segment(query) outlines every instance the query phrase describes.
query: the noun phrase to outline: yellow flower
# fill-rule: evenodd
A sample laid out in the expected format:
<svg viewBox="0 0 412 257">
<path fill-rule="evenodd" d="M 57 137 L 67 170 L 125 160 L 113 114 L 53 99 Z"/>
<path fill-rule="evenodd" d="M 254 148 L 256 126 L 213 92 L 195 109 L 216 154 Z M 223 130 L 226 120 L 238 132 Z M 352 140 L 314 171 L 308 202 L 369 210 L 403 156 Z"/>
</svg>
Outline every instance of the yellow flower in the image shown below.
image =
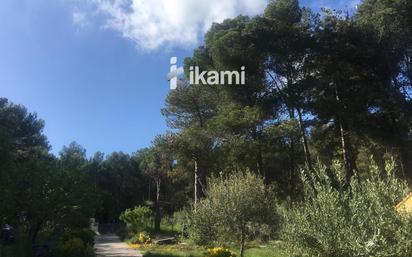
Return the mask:
<svg viewBox="0 0 412 257">
<path fill-rule="evenodd" d="M 226 249 L 222 247 L 214 247 L 216 248 L 211 248 L 207 250 L 207 253 L 205 257 L 236 257 L 235 254 L 231 253 L 230 250 Z"/>
<path fill-rule="evenodd" d="M 144 244 L 150 243 L 151 241 L 151 240 L 150 236 L 144 233 L 140 233 L 139 236 L 139 242 L 143 243 Z"/>
</svg>

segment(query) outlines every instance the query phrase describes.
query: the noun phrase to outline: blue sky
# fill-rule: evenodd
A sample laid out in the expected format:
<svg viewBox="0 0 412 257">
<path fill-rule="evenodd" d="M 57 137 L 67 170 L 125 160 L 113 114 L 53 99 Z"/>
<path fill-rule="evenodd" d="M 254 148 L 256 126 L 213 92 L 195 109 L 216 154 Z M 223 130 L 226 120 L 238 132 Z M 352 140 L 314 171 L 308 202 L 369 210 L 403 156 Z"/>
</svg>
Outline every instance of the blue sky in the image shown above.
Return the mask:
<svg viewBox="0 0 412 257">
<path fill-rule="evenodd" d="M 149 145 L 154 136 L 167 130 L 166 124 L 160 112 L 169 89 L 166 74 L 169 68 L 169 56 L 178 56 L 180 60 L 191 55 L 191 51 L 201 42 L 201 36 L 213 21 L 217 21 L 240 14 L 258 14 L 264 6 L 266 0 L 73 0 L 1 0 L 0 8 L 0 96 L 5 97 L 15 103 L 25 105 L 30 111 L 35 112 L 46 121 L 45 132 L 53 148 L 53 153 L 58 153 L 63 146 L 75 141 L 84 146 L 90 156 L 97 151 L 108 153 L 119 150 L 130 153 Z M 328 0 L 302 1 L 303 6 L 324 6 L 334 8 L 353 8 L 358 1 Z"/>
</svg>

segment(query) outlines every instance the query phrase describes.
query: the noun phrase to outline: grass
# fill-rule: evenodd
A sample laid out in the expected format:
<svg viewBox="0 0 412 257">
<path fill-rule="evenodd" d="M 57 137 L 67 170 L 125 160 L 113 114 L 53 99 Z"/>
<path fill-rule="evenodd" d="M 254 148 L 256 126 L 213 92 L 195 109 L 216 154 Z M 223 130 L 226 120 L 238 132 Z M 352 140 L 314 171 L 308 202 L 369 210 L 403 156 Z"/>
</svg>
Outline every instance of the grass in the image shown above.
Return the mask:
<svg viewBox="0 0 412 257">
<path fill-rule="evenodd" d="M 153 244 L 149 245 L 131 245 L 131 247 L 138 249 L 142 251 L 145 257 L 203 257 L 207 249 L 190 244 L 184 244 L 162 245 L 156 245 Z M 271 245 L 257 246 L 250 248 L 245 251 L 245 257 L 286 257 L 286 255 L 283 251 L 281 245 L 278 243 Z M 239 255 L 238 251 L 232 251 L 236 253 L 238 257 Z"/>
<path fill-rule="evenodd" d="M 193 245 L 187 244 L 158 245 L 153 244 L 147 245 L 140 245 L 131 245 L 131 247 L 138 249 L 142 251 L 145 257 L 202 257 L 205 250 L 199 247 Z"/>
<path fill-rule="evenodd" d="M 274 247 L 271 247 L 267 246 L 269 247 L 259 248 L 253 248 L 246 250 L 245 255 L 247 257 L 286 257 L 287 255 L 280 249 L 278 249 Z"/>
</svg>

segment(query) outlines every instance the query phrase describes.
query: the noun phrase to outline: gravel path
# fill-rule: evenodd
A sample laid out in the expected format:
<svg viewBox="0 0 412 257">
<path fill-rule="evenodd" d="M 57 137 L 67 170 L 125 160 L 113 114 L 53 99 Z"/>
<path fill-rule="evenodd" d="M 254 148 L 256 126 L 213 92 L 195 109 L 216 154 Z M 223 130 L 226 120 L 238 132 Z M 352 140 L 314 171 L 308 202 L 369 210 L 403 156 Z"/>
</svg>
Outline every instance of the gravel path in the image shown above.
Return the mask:
<svg viewBox="0 0 412 257">
<path fill-rule="evenodd" d="M 130 249 L 126 243 L 121 242 L 118 236 L 114 234 L 106 234 L 102 235 L 96 236 L 95 241 L 95 246 L 97 257 L 144 257 L 138 250 Z"/>
</svg>

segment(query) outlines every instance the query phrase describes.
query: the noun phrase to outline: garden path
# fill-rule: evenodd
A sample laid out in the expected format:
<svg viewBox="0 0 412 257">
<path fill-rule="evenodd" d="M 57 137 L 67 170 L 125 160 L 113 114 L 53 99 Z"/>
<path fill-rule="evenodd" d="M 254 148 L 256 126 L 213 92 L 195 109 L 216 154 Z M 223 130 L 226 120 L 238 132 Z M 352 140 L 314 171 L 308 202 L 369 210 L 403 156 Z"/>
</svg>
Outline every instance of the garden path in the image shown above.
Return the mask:
<svg viewBox="0 0 412 257">
<path fill-rule="evenodd" d="M 144 257 L 138 250 L 132 249 L 125 243 L 120 241 L 119 237 L 114 234 L 103 234 L 95 237 L 95 248 L 97 257 Z"/>
</svg>

